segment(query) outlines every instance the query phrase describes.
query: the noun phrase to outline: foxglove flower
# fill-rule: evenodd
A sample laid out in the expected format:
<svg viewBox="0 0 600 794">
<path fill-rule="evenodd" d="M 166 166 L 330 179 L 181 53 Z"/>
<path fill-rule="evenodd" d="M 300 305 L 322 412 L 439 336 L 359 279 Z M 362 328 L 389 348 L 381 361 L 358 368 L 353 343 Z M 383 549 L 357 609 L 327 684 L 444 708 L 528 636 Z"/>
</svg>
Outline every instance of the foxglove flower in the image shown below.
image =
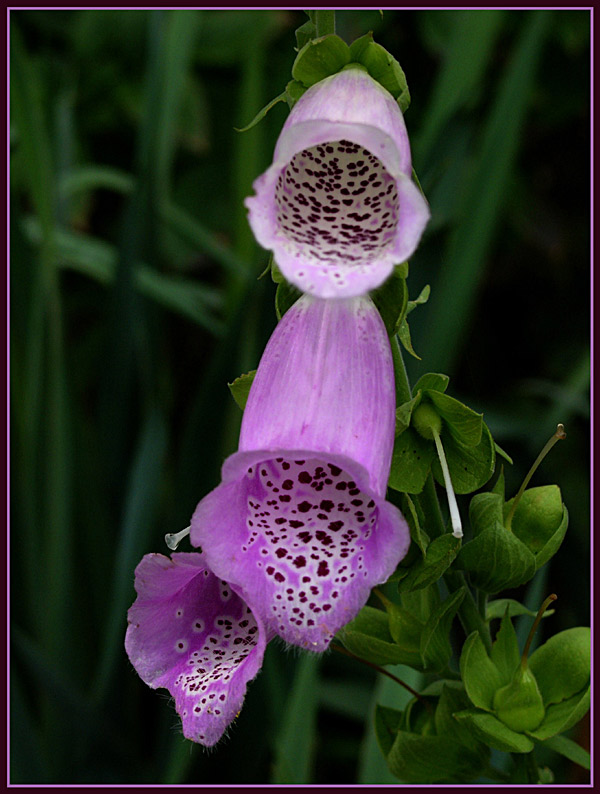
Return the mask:
<svg viewBox="0 0 600 794">
<path fill-rule="evenodd" d="M 385 499 L 394 438 L 395 398 L 391 350 L 383 323 L 369 296 L 330 301 L 303 295 L 282 318 L 265 349 L 249 395 L 242 424 L 238 452 L 224 461 L 221 484 L 200 502 L 191 521 L 191 544 L 201 547 L 211 569 L 222 579 L 233 583 L 265 625 L 289 642 L 315 651 L 325 650 L 336 631 L 352 619 L 366 602 L 371 588 L 389 577 L 409 547 L 409 530 L 399 511 Z"/>
<path fill-rule="evenodd" d="M 207 566 L 205 558 L 200 553 L 178 553 L 169 558 L 159 554 L 146 555 L 135 570 L 137 599 L 129 611 L 125 646 L 130 660 L 143 681 L 153 688 L 167 688 L 174 698 L 177 711 L 181 718 L 185 737 L 206 746 L 214 745 L 241 709 L 247 684 L 260 670 L 268 637 L 262 623 L 228 583 L 217 578 Z"/>
<path fill-rule="evenodd" d="M 428 205 L 411 178 L 411 159 L 409 141 L 402 113 L 392 95 L 360 68 L 348 68 L 319 82 L 303 94 L 293 108 L 283 127 L 275 148 L 273 165 L 254 182 L 255 196 L 246 199 L 250 224 L 257 240 L 263 247 L 272 251 L 276 262 L 286 279 L 303 291 L 324 298 L 349 297 L 363 294 L 379 286 L 390 274 L 395 265 L 404 261 L 414 252 L 429 217 Z"/>
</svg>

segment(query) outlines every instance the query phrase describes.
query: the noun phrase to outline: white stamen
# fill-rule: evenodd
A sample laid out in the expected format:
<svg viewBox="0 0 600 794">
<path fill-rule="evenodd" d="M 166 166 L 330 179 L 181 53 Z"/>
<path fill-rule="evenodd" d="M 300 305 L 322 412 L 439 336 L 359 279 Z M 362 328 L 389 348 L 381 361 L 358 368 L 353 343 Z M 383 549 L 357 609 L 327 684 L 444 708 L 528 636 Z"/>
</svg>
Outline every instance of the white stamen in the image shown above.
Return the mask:
<svg viewBox="0 0 600 794">
<path fill-rule="evenodd" d="M 462 525 L 457 503 L 442 443 L 438 433 L 432 427 L 432 431 L 438 454 L 439 459 L 443 474 L 447 493 L 448 503 L 453 531 L 453 536 L 459 538 L 463 537 Z"/>
<path fill-rule="evenodd" d="M 188 527 L 177 533 L 169 533 L 165 535 L 165 542 L 168 547 L 173 551 L 177 549 L 179 544 L 183 538 L 189 535 L 191 530 L 190 525 Z"/>
</svg>

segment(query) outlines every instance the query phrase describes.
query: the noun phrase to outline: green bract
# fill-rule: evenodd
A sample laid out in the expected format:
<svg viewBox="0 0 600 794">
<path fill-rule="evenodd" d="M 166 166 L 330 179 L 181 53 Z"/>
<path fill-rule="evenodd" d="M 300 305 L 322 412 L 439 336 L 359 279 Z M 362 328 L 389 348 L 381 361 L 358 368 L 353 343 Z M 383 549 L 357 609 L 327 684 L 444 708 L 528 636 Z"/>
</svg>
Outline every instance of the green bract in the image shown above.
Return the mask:
<svg viewBox="0 0 600 794">
<path fill-rule="evenodd" d="M 431 471 L 439 484 L 444 484 L 443 474 L 437 456 L 433 439 L 425 437 L 419 430 L 419 416 L 423 411 L 415 413 L 418 407 L 426 408 L 430 422 L 433 412 L 439 416 L 441 424 L 440 435 L 443 443 L 454 490 L 458 493 L 469 493 L 483 486 L 493 474 L 495 462 L 495 448 L 491 435 L 480 414 L 444 393 L 448 383 L 447 376 L 429 372 L 417 381 L 413 390 L 413 399 L 398 406 L 396 413 L 396 437 L 389 483 L 390 487 L 406 493 L 417 494 L 421 492 Z"/>
</svg>

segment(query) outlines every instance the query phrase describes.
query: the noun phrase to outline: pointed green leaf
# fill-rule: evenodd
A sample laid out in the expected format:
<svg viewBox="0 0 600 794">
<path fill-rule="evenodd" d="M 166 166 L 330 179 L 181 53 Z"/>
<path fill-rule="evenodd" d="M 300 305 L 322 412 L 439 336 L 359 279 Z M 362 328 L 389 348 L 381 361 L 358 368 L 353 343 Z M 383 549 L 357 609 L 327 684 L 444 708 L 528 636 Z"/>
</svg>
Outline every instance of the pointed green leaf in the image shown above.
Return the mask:
<svg viewBox="0 0 600 794">
<path fill-rule="evenodd" d="M 454 718 L 468 726 L 479 740 L 494 748 L 505 752 L 524 753 L 530 752 L 534 746 L 533 742 L 526 736 L 510 729 L 493 715 L 474 710 L 469 710 L 455 713 Z"/>
<path fill-rule="evenodd" d="M 422 667 L 420 651 L 420 639 L 424 626 L 411 612 L 395 604 L 391 604 L 387 608 L 389 623 L 389 630 L 392 637 L 397 646 L 403 650 L 405 662 L 402 662 L 419 671 Z"/>
<path fill-rule="evenodd" d="M 539 727 L 528 733 L 533 737 L 539 740 L 544 740 L 558 734 L 564 733 L 580 721 L 590 708 L 590 685 L 585 690 L 557 704 L 553 704 L 547 707 L 545 716 Z"/>
<path fill-rule="evenodd" d="M 405 278 L 402 274 L 400 267 L 396 267 L 390 276 L 381 287 L 370 294 L 384 322 L 388 334 L 391 338 L 396 334 L 406 311 L 408 300 L 408 290 Z"/>
<path fill-rule="evenodd" d="M 290 80 L 286 86 L 285 94 L 289 109 L 291 109 L 302 95 L 304 94 L 307 89 L 303 84 L 296 80 Z"/>
<path fill-rule="evenodd" d="M 418 546 L 423 556 L 425 556 L 427 546 L 429 542 L 429 536 L 422 530 L 416 506 L 408 494 L 401 494 L 401 506 L 402 512 L 409 526 L 412 541 Z"/>
<path fill-rule="evenodd" d="M 275 305 L 277 317 L 279 321 L 287 311 L 298 299 L 302 294 L 298 289 L 283 279 L 278 285 L 275 298 Z"/>
<path fill-rule="evenodd" d="M 481 441 L 483 422 L 483 414 L 479 414 L 457 400 L 439 391 L 433 390 L 427 395 L 455 438 L 467 446 L 477 446 Z"/>
<path fill-rule="evenodd" d="M 544 746 L 555 752 L 560 754 L 589 771 L 591 767 L 591 762 L 590 753 L 575 742 L 564 736 L 555 736 L 541 742 Z"/>
<path fill-rule="evenodd" d="M 383 755 L 387 758 L 395 739 L 402 717 L 402 712 L 396 709 L 385 707 L 378 704 L 375 709 L 375 730 L 377 741 Z"/>
<path fill-rule="evenodd" d="M 532 654 L 529 660 L 529 666 L 535 676 L 545 704 L 557 703 L 570 697 L 584 688 L 588 683 L 590 676 L 590 629 L 586 627 L 576 627 L 558 633 L 551 637 Z"/>
<path fill-rule="evenodd" d="M 235 401 L 240 408 L 244 410 L 253 381 L 256 374 L 256 370 L 253 370 L 236 378 L 233 382 L 228 384 L 231 393 Z"/>
<path fill-rule="evenodd" d="M 411 783 L 434 783 L 446 781 L 471 779 L 480 773 L 481 761 L 479 755 L 449 736 L 420 735 L 399 730 L 387 757 L 389 768 L 401 781 Z"/>
<path fill-rule="evenodd" d="M 388 613 L 365 605 L 355 619 L 348 624 L 338 633 L 337 638 L 350 652 L 366 660 L 379 665 L 410 663 L 405 660 L 413 658 L 413 654 L 404 650 L 394 643 L 389 627 Z"/>
<path fill-rule="evenodd" d="M 405 75 L 397 60 L 380 45 L 373 41 L 372 33 L 369 33 L 354 41 L 350 47 L 350 57 L 352 61 L 363 64 L 367 69 L 370 75 L 386 89 L 397 100 L 403 114 L 410 104 L 410 95 Z"/>
<path fill-rule="evenodd" d="M 503 598 L 488 602 L 486 609 L 486 620 L 489 621 L 493 619 L 502 618 L 507 611 L 510 618 L 522 615 L 527 615 L 531 617 L 535 617 L 537 613 L 533 610 L 529 609 L 519 602 L 513 599 Z M 542 617 L 546 618 L 554 614 L 555 610 L 547 609 Z"/>
<path fill-rule="evenodd" d="M 280 102 L 285 101 L 287 96 L 286 90 L 272 100 L 260 110 L 258 112 L 249 124 L 241 128 L 233 128 L 238 132 L 245 132 L 251 129 L 259 123 L 274 106 Z"/>
<path fill-rule="evenodd" d="M 402 321 L 398 330 L 398 338 L 407 352 L 411 354 L 415 359 L 421 360 L 421 358 L 414 350 L 412 344 L 410 331 L 406 316 Z M 410 309 L 410 300 L 407 309 L 407 314 Z"/>
<path fill-rule="evenodd" d="M 464 688 L 460 682 L 448 682 L 443 682 L 443 684 L 435 714 L 436 734 L 452 736 L 462 744 L 485 757 L 489 755 L 487 747 L 476 739 L 468 726 L 454 719 L 453 714 L 457 712 L 469 709 L 470 704 Z"/>
<path fill-rule="evenodd" d="M 510 464 L 514 464 L 512 459 L 505 450 L 503 450 L 495 441 L 495 445 L 494 443 L 496 453 Z"/>
<path fill-rule="evenodd" d="M 416 561 L 410 568 L 407 573 L 400 581 L 398 587 L 400 593 L 425 588 L 439 579 L 452 563 L 456 556 L 460 547 L 461 541 L 450 533 L 445 534 L 433 540 L 428 546 L 425 557 Z"/>
<path fill-rule="evenodd" d="M 415 392 L 415 396 L 409 401 L 399 406 L 396 410 L 395 432 L 396 436 L 404 432 L 409 427 L 413 411 L 421 401 L 421 395 L 419 392 Z"/>
<path fill-rule="evenodd" d="M 493 711 L 493 698 L 495 693 L 503 684 L 501 674 L 489 657 L 479 634 L 476 630 L 466 640 L 461 653 L 460 662 L 461 677 L 465 686 L 466 691 L 472 703 L 476 706 L 487 711 Z"/>
<path fill-rule="evenodd" d="M 316 37 L 316 27 L 313 21 L 309 19 L 309 20 L 296 29 L 295 33 L 297 49 L 300 50 L 311 40 Z"/>
<path fill-rule="evenodd" d="M 563 513 L 561 522 L 555 532 L 547 541 L 540 551 L 535 555 L 536 569 L 541 568 L 558 550 L 565 536 L 568 527 L 569 515 L 566 506 L 563 504 Z"/>
<path fill-rule="evenodd" d="M 503 685 L 509 684 L 520 661 L 520 654 L 516 634 L 508 613 L 508 607 L 507 607 L 491 650 L 491 659 L 499 671 L 501 676 Z"/>
<path fill-rule="evenodd" d="M 500 495 L 492 492 L 486 492 L 484 493 L 476 494 L 471 500 L 469 508 L 469 519 L 474 536 L 478 535 L 483 531 L 498 524 L 503 525 L 503 500 Z"/>
<path fill-rule="evenodd" d="M 418 305 L 422 305 L 428 302 L 430 295 L 430 285 L 425 285 L 417 298 L 413 300 L 409 300 L 407 310 L 407 314 L 413 311 Z"/>
<path fill-rule="evenodd" d="M 450 643 L 450 629 L 453 620 L 466 592 L 466 586 L 453 593 L 433 612 L 421 634 L 420 645 L 420 652 L 424 667 L 427 671 L 442 672 L 446 667 L 452 654 L 452 649 Z"/>
<path fill-rule="evenodd" d="M 422 491 L 428 476 L 435 451 L 432 443 L 425 440 L 415 431 L 409 427 L 395 439 L 390 475 L 388 486 L 396 490 L 416 495 Z"/>
<path fill-rule="evenodd" d="M 413 393 L 417 394 L 417 391 L 433 390 L 441 393 L 446 391 L 449 382 L 449 378 L 447 375 L 435 373 L 427 373 L 419 378 L 413 388 Z"/>
<path fill-rule="evenodd" d="M 329 76 L 337 73 L 350 62 L 350 51 L 348 45 L 339 37 L 333 34 L 308 41 L 299 52 L 292 67 L 292 77 L 308 88 Z"/>
</svg>

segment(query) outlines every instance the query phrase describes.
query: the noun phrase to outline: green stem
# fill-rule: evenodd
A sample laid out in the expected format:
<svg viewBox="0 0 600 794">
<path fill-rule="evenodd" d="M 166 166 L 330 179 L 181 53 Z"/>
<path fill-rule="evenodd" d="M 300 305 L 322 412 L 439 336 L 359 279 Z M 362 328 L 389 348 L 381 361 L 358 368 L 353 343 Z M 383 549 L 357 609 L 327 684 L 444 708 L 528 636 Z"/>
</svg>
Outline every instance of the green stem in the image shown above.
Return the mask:
<svg viewBox="0 0 600 794">
<path fill-rule="evenodd" d="M 477 601 L 479 613 L 484 621 L 486 620 L 487 606 L 488 597 L 487 593 L 481 591 L 477 591 Z"/>
<path fill-rule="evenodd" d="M 458 612 L 459 618 L 467 636 L 476 630 L 480 636 L 488 653 L 491 651 L 491 638 L 488 624 L 485 621 L 480 614 L 470 589 L 468 587 L 464 576 L 461 572 L 448 570 L 444 575 L 444 579 L 450 592 L 454 592 L 462 587 L 466 587 L 466 594 L 462 602 Z"/>
<path fill-rule="evenodd" d="M 411 400 L 412 395 L 398 337 L 395 334 L 390 340 L 393 361 L 396 396 L 396 401 L 397 407 L 402 404 Z"/>
<path fill-rule="evenodd" d="M 315 22 L 317 38 L 330 34 L 335 34 L 335 10 L 316 10 L 313 12 Z"/>
</svg>

